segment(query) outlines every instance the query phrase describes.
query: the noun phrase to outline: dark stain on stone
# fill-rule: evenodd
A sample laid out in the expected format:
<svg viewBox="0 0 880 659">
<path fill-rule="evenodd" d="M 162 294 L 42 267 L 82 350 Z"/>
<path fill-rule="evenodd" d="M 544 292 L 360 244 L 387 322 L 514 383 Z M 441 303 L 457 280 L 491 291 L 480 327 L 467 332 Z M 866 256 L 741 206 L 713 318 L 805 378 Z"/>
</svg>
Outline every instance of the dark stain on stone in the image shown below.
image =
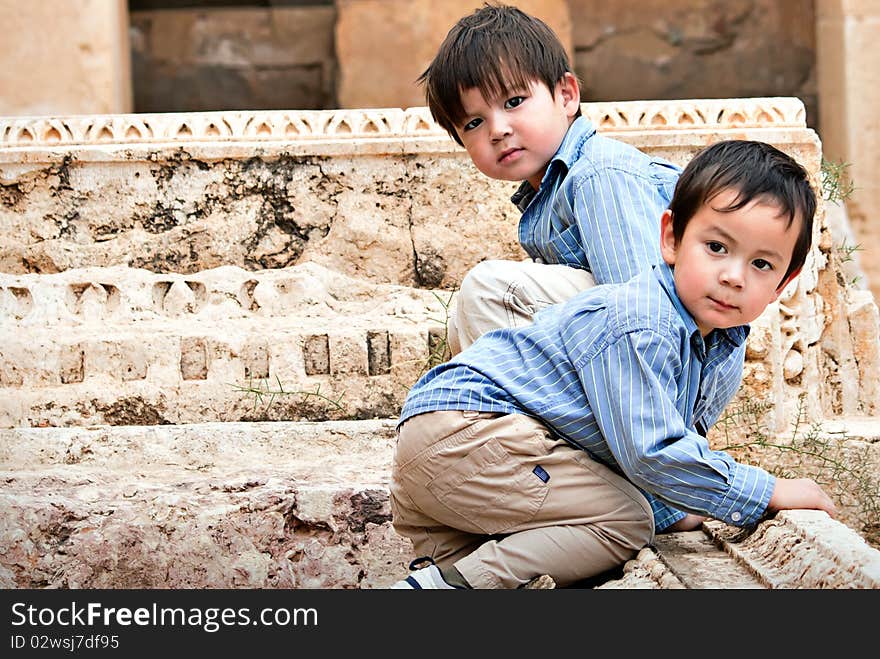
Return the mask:
<svg viewBox="0 0 880 659">
<path fill-rule="evenodd" d="M 159 234 L 170 230 L 179 225 L 172 212 L 177 209 L 171 208 L 161 200 L 156 202 L 150 214 L 139 218 L 144 230 L 152 234 Z"/>
<path fill-rule="evenodd" d="M 284 529 L 286 534 L 291 535 L 312 535 L 323 532 L 332 532 L 331 528 L 326 522 L 314 521 L 305 521 L 299 517 L 291 510 L 285 517 Z"/>
<path fill-rule="evenodd" d="M 354 531 L 363 532 L 368 522 L 380 525 L 391 520 L 391 516 L 387 509 L 388 497 L 385 492 L 378 490 L 366 490 L 357 493 L 350 498 L 351 513 L 347 520 L 349 528 Z"/>
<path fill-rule="evenodd" d="M 73 523 L 83 520 L 83 516 L 78 516 L 71 511 L 63 508 L 58 504 L 51 504 L 58 512 L 60 516 L 53 519 L 44 529 L 45 534 L 57 547 L 66 543 L 74 531 Z"/>
<path fill-rule="evenodd" d="M 211 165 L 198 159 L 193 158 L 182 146 L 169 155 L 161 154 L 157 152 L 149 153 L 148 160 L 162 163 L 159 167 L 151 168 L 151 172 L 161 189 L 181 170 L 192 165 L 203 171 L 209 170 Z"/>
<path fill-rule="evenodd" d="M 417 286 L 425 288 L 440 288 L 447 271 L 447 267 L 445 261 L 442 256 L 429 246 L 425 246 L 420 250 L 414 250 L 414 259 L 415 277 Z"/>
<path fill-rule="evenodd" d="M 8 185 L 0 184 L 0 204 L 9 208 L 15 209 L 24 197 L 24 193 L 21 189 L 20 185 L 16 184 L 12 184 Z"/>
<path fill-rule="evenodd" d="M 380 418 L 387 418 L 396 417 L 399 413 L 400 408 L 403 403 L 403 395 L 395 391 L 381 390 L 376 386 L 371 392 L 369 399 L 364 401 L 360 404 L 353 407 L 353 409 L 346 409 L 346 418 L 361 420 Z"/>
<path fill-rule="evenodd" d="M 72 191 L 72 187 L 70 183 L 70 168 L 72 161 L 72 154 L 66 154 L 63 158 L 61 163 L 56 166 L 48 168 L 48 174 L 57 176 L 59 181 L 58 186 L 52 186 L 52 196 L 56 196 L 63 191 Z"/>
<path fill-rule="evenodd" d="M 73 209 L 65 214 L 59 224 L 59 228 L 58 233 L 59 237 L 63 236 L 74 237 L 77 232 L 77 226 L 76 222 L 80 219 L 80 214 L 77 210 Z"/>
<path fill-rule="evenodd" d="M 228 493 L 237 492 L 244 492 L 265 485 L 265 479 L 254 479 L 252 480 L 248 480 L 237 482 L 224 484 L 219 488 L 224 492 Z"/>
<path fill-rule="evenodd" d="M 238 164 L 243 180 L 229 180 L 228 184 L 238 198 L 258 195 L 262 200 L 258 213 L 256 231 L 245 243 L 245 254 L 257 254 L 245 257 L 245 267 L 256 269 L 272 269 L 293 265 L 299 258 L 316 230 L 315 226 L 301 226 L 296 215 L 296 209 L 289 195 L 288 188 L 298 170 L 304 167 L 318 168 L 322 175 L 310 177 L 313 192 L 327 185 L 327 177 L 321 169 L 321 163 L 327 158 L 282 156 L 271 160 L 255 157 Z M 259 247 L 264 238 L 274 231 L 278 231 L 284 236 L 279 249 L 270 254 L 260 253 Z M 329 234 L 329 224 L 317 230 L 321 237 Z M 235 165 L 230 162 L 230 172 L 235 172 Z"/>
<path fill-rule="evenodd" d="M 174 247 L 169 247 L 167 251 L 160 253 L 148 253 L 143 256 L 131 255 L 128 265 L 133 268 L 142 268 L 157 273 L 173 272 L 183 274 L 195 274 L 206 268 L 204 256 L 200 256 L 196 249 L 196 245 L 182 239 L 177 241 Z"/>
<path fill-rule="evenodd" d="M 167 425 L 172 423 L 162 415 L 160 407 L 146 402 L 140 396 L 135 396 L 117 400 L 110 404 L 101 404 L 96 401 L 93 402 L 96 411 L 102 414 L 105 423 L 112 425 Z"/>
</svg>

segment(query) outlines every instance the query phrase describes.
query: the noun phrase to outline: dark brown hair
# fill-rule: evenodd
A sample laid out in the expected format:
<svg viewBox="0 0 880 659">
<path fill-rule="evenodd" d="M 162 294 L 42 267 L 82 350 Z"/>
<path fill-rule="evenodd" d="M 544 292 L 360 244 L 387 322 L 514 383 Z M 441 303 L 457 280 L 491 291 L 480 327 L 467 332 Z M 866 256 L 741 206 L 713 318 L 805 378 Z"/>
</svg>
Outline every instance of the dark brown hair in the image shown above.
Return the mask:
<svg viewBox="0 0 880 659">
<path fill-rule="evenodd" d="M 568 57 L 556 34 L 542 21 L 523 12 L 516 7 L 486 3 L 471 14 L 460 19 L 447 34 L 431 64 L 418 79 L 418 83 L 424 85 L 427 103 L 434 120 L 447 131 L 458 144 L 462 144 L 455 127 L 465 119 L 461 98 L 462 90 L 478 88 L 487 99 L 508 90 L 526 88 L 534 79 L 543 82 L 554 94 L 556 83 L 567 73 L 572 73 Z"/>
<path fill-rule="evenodd" d="M 721 212 L 732 212 L 747 205 L 754 199 L 778 206 L 782 215 L 788 215 L 788 226 L 800 217 L 800 229 L 789 265 L 779 284 L 803 265 L 812 243 L 812 227 L 817 201 L 806 170 L 787 154 L 764 142 L 743 140 L 728 140 L 715 143 L 699 152 L 687 165 L 678 180 L 669 208 L 672 213 L 673 232 L 676 243 L 680 242 L 687 225 L 703 204 L 708 203 L 725 189 L 738 191 L 736 199 L 728 207 L 715 209 Z"/>
</svg>

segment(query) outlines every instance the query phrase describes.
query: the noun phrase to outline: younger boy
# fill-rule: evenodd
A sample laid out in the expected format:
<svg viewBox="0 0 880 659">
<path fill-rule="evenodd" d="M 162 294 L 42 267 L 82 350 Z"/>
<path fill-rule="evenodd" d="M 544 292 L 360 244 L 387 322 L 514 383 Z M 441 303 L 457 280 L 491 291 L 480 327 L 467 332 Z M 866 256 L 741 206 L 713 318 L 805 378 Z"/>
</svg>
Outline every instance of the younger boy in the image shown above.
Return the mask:
<svg viewBox="0 0 880 659">
<path fill-rule="evenodd" d="M 594 127 L 580 112 L 580 88 L 560 40 L 546 24 L 512 6 L 487 5 L 460 19 L 450 31 L 421 79 L 432 116 L 468 154 L 479 171 L 493 179 L 523 182 L 511 199 L 522 212 L 517 237 L 532 261 L 520 262 L 493 260 L 480 262 L 465 277 L 452 305 L 447 334 L 451 354 L 456 354 L 486 330 L 529 324 L 536 309 L 565 300 L 595 283 L 623 282 L 660 260 L 657 245 L 658 217 L 668 206 L 680 169 L 667 161 L 651 157 L 622 142 L 597 135 Z"/>
<path fill-rule="evenodd" d="M 595 286 L 562 303 L 538 311 L 531 326 L 489 331 L 462 353 L 425 374 L 409 393 L 401 414 L 391 482 L 391 503 L 395 530 L 412 540 L 416 552 L 436 561 L 397 584 L 394 588 L 514 588 L 547 573 L 562 587 L 618 566 L 652 541 L 655 532 L 695 527 L 706 515 L 739 526 L 754 526 L 765 514 L 788 508 L 813 508 L 836 514 L 833 502 L 813 480 L 776 478 L 760 468 L 738 463 L 725 453 L 712 450 L 694 425 L 707 408 L 721 410 L 731 398 L 702 377 L 711 363 L 722 362 L 745 343 L 749 326 L 799 272 L 810 248 L 816 200 L 805 170 L 786 154 L 763 142 L 725 141 L 706 148 L 687 165 L 678 182 L 669 209 L 662 213 L 659 244 L 663 262 L 624 283 Z"/>
</svg>

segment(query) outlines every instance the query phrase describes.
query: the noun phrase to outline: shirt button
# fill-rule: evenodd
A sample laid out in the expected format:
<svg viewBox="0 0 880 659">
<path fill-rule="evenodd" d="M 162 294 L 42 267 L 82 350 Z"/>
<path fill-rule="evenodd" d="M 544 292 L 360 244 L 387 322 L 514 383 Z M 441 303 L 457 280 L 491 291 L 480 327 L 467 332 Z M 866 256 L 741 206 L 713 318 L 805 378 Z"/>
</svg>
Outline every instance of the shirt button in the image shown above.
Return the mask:
<svg viewBox="0 0 880 659">
<path fill-rule="evenodd" d="M 739 512 L 733 512 L 731 515 L 731 519 L 735 522 L 740 521 L 742 516 Z"/>
</svg>

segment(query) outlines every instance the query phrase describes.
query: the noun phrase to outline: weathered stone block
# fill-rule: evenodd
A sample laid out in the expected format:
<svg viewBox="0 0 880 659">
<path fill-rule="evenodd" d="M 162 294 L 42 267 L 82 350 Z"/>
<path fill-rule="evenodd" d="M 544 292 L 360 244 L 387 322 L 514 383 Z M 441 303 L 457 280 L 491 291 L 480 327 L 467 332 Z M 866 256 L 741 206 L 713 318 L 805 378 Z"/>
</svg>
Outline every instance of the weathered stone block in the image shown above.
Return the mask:
<svg viewBox="0 0 880 659">
<path fill-rule="evenodd" d="M 326 334 L 307 336 L 303 344 L 303 359 L 305 366 L 305 371 L 306 375 L 316 375 L 329 374 L 330 370 L 330 358 L 329 339 Z"/>
</svg>

